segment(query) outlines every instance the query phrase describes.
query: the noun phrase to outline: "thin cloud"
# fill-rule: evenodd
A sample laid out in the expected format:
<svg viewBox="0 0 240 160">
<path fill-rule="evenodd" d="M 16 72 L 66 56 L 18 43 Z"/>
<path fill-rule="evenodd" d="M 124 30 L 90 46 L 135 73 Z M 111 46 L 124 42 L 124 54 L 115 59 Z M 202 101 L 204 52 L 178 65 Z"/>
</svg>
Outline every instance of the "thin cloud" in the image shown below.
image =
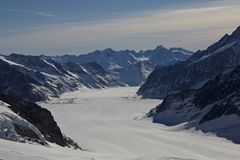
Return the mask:
<svg viewBox="0 0 240 160">
<path fill-rule="evenodd" d="M 0 11 L 9 12 L 15 12 L 26 13 L 39 16 L 48 17 L 59 17 L 59 16 L 45 12 L 41 11 L 26 10 L 14 9 L 12 9 L 0 8 Z"/>
<path fill-rule="evenodd" d="M 233 29 L 239 25 L 240 17 L 240 6 L 234 5 L 235 6 L 204 7 L 167 10 L 159 10 L 137 14 L 133 16 L 119 18 L 102 21 L 97 21 L 89 23 L 71 23 L 51 25 L 46 28 L 40 29 L 36 31 L 22 34 L 5 37 L 0 39 L 0 45 L 5 47 L 6 49 L 12 49 L 13 51 L 24 51 L 35 52 L 44 51 L 49 53 L 49 51 L 60 53 L 76 53 L 109 47 L 112 47 L 116 49 L 122 49 L 126 48 L 133 49 L 146 49 L 151 48 L 161 43 L 167 46 L 179 46 L 194 50 L 203 49 L 226 33 L 230 33 Z M 15 50 L 13 48 L 14 45 Z"/>
</svg>

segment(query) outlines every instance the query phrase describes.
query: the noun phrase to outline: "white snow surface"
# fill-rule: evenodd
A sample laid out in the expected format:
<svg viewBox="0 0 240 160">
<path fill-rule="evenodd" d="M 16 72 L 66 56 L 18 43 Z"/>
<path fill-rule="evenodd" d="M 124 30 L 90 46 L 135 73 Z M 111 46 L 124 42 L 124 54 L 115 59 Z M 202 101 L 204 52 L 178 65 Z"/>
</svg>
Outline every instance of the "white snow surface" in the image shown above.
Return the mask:
<svg viewBox="0 0 240 160">
<path fill-rule="evenodd" d="M 22 65 L 9 60 L 8 60 L 4 57 L 0 55 L 0 59 L 6 62 L 11 65 L 21 66 L 22 67 L 26 67 Z"/>
<path fill-rule="evenodd" d="M 27 67 L 21 64 L 16 63 L 5 58 L 4 56 L 0 55 L 0 59 L 4 61 L 10 65 L 22 67 L 28 70 L 29 70 L 36 71 L 32 69 L 30 69 Z"/>
<path fill-rule="evenodd" d="M 44 137 L 38 129 L 33 125 L 18 115 L 16 114 L 8 108 L 9 105 L 1 101 L 0 102 L 0 138 L 5 139 L 12 141 L 20 142 L 24 143 L 29 141 L 28 140 L 20 135 L 15 131 L 15 126 L 13 125 L 17 125 L 21 127 L 26 128 L 30 130 L 36 134 L 43 143 L 46 143 L 46 141 Z"/>
<path fill-rule="evenodd" d="M 48 65 L 54 68 L 57 72 L 61 73 L 55 65 L 49 62 L 43 58 L 41 58 L 42 61 Z"/>
<path fill-rule="evenodd" d="M 15 143 L 10 141 L 0 140 L 0 159 L 7 160 L 5 159 L 17 160 L 21 159 L 28 160 L 37 160 L 41 159 L 48 160 L 135 160 L 240 160 L 240 146 L 232 143 L 224 139 L 194 131 L 187 131 L 174 127 L 169 127 L 159 124 L 154 124 L 148 119 L 141 118 L 152 108 L 159 104 L 160 100 L 155 100 L 141 99 L 135 95 L 138 88 L 134 87 L 124 87 L 122 88 L 112 88 L 97 90 L 83 89 L 79 91 L 66 93 L 62 95 L 60 99 L 53 99 L 48 103 L 40 104 L 51 111 L 63 132 L 68 136 L 74 139 L 85 151 L 78 151 L 53 145 L 49 147 L 45 147 L 38 145 Z"/>
</svg>

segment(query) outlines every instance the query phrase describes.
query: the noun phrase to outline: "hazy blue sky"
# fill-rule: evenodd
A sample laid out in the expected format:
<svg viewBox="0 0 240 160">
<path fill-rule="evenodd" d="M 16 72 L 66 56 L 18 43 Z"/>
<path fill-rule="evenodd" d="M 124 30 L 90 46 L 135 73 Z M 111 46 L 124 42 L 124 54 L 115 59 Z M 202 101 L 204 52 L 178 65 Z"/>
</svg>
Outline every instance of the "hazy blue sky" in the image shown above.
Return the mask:
<svg viewBox="0 0 240 160">
<path fill-rule="evenodd" d="M 51 55 L 62 54 L 77 54 L 84 53 L 98 49 L 102 49 L 110 47 L 117 50 L 126 49 L 132 49 L 141 50 L 153 48 L 161 44 L 167 47 L 175 46 L 193 50 L 203 49 L 226 33 L 231 33 L 240 23 L 240 0 L 0 0 L 0 53 L 5 54 L 13 52 L 28 54 L 47 54 Z"/>
</svg>

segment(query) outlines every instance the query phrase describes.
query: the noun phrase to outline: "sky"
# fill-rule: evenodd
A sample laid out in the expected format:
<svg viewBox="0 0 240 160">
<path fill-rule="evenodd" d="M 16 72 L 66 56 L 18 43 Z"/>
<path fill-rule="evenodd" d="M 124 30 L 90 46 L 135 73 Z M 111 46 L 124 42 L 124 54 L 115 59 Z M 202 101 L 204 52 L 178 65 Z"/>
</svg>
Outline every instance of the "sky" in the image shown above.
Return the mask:
<svg viewBox="0 0 240 160">
<path fill-rule="evenodd" d="M 137 50 L 142 50 L 153 49 L 159 45 L 163 45 L 167 47 L 182 47 L 194 51 L 204 49 L 227 33 L 229 34 L 240 25 L 240 0 L 0 0 L 0 54 L 6 54 L 15 53 L 37 55 L 43 54 L 48 55 L 75 54 L 82 54 L 97 50 L 102 50 L 106 48 L 112 48 L 116 50 L 132 49 Z"/>
</svg>

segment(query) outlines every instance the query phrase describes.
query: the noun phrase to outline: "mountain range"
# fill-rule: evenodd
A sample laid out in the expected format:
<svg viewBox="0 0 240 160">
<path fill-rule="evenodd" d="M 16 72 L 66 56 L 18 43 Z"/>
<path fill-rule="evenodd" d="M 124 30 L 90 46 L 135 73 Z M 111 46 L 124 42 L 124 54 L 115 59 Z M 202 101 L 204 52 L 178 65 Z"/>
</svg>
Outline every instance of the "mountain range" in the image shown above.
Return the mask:
<svg viewBox="0 0 240 160">
<path fill-rule="evenodd" d="M 114 74 L 117 78 L 128 85 L 133 86 L 138 86 L 142 84 L 157 65 L 171 65 L 176 63 L 180 61 L 183 61 L 189 58 L 193 53 L 190 51 L 180 48 L 172 48 L 168 49 L 161 45 L 152 50 L 149 50 L 137 52 L 133 50 L 128 50 L 116 51 L 110 48 L 106 49 L 102 51 L 98 50 L 87 54 L 81 54 L 77 56 L 75 55 L 68 55 L 51 57 L 51 59 L 55 61 L 60 63 L 73 62 L 82 63 L 91 62 L 95 62 L 99 64 L 107 71 Z"/>
<path fill-rule="evenodd" d="M 68 91 L 73 91 L 78 89 L 82 87 L 91 88 L 98 88 L 120 86 L 124 86 L 124 84 L 119 81 L 113 76 L 107 72 L 98 64 L 94 62 L 84 63 L 76 63 L 70 62 L 62 64 L 46 58 L 39 56 L 28 56 L 16 54 L 12 54 L 8 56 L 0 56 L 0 87 L 1 91 L 20 98 L 33 102 L 46 100 L 50 97 L 57 97 L 61 94 Z"/>
<path fill-rule="evenodd" d="M 189 89 L 197 89 L 203 86 L 206 82 L 215 78 L 218 74 L 223 73 L 227 73 L 231 71 L 237 67 L 240 63 L 240 26 L 230 35 L 226 35 L 217 42 L 212 45 L 205 50 L 196 52 L 192 57 L 185 61 L 168 66 L 158 66 L 150 75 L 147 80 L 140 88 L 138 94 L 146 98 L 163 98 L 169 94 L 178 92 L 182 90 Z"/>
</svg>

